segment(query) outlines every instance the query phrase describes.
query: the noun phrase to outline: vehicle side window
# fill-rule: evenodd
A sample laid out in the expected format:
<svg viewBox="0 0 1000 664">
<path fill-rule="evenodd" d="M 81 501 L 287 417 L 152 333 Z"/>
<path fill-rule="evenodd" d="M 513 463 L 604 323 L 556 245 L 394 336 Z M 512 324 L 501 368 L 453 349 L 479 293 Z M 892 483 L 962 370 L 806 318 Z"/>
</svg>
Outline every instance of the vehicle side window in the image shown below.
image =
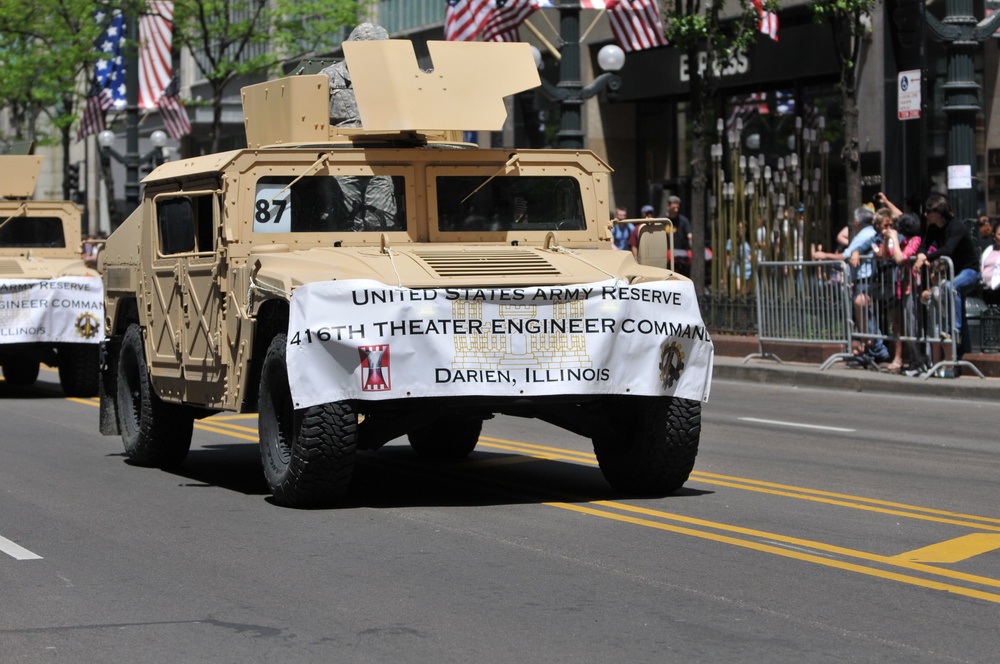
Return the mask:
<svg viewBox="0 0 1000 664">
<path fill-rule="evenodd" d="M 166 198 L 157 201 L 157 218 L 161 255 L 201 252 L 210 252 L 214 250 L 214 234 L 213 197 L 209 195 L 202 196 Z"/>
</svg>

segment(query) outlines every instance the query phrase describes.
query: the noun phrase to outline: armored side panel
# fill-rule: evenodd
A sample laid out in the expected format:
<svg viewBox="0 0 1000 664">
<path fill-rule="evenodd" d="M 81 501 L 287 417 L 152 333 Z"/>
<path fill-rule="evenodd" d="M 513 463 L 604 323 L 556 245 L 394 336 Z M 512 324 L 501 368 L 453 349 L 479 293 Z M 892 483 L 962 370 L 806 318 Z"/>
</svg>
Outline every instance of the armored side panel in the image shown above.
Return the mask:
<svg viewBox="0 0 1000 664">
<path fill-rule="evenodd" d="M 326 142 L 330 140 L 329 121 L 329 80 L 326 75 L 314 75 L 292 76 L 243 88 L 242 95 L 248 146 L 252 148 L 273 145 L 289 145 Z"/>
</svg>

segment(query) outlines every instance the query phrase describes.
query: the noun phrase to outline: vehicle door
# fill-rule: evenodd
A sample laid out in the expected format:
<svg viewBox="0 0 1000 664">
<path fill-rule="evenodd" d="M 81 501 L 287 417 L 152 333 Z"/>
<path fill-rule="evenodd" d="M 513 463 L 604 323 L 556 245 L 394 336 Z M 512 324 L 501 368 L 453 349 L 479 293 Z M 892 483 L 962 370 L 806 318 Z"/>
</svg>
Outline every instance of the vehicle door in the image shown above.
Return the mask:
<svg viewBox="0 0 1000 664">
<path fill-rule="evenodd" d="M 222 351 L 221 323 L 224 298 L 222 272 L 222 256 L 219 250 L 219 198 L 213 190 L 158 195 L 155 200 L 158 249 L 154 267 L 156 292 L 151 303 L 154 323 L 149 332 L 162 387 L 172 382 L 171 393 L 185 401 L 207 405 L 221 403 L 225 390 L 224 381 L 225 361 Z"/>
</svg>

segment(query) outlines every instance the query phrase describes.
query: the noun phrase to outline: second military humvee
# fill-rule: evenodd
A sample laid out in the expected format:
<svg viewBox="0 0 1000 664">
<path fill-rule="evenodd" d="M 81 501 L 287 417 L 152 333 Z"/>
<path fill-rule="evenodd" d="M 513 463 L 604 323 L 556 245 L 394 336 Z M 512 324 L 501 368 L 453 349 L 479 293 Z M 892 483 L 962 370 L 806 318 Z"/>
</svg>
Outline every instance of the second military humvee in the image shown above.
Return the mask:
<svg viewBox="0 0 1000 664">
<path fill-rule="evenodd" d="M 348 489 L 357 450 L 373 450 L 403 435 L 417 453 L 432 457 L 461 458 L 474 450 L 485 419 L 501 414 L 539 418 L 592 439 L 600 466 L 611 485 L 624 492 L 662 495 L 683 486 L 693 466 L 699 443 L 701 403 L 708 395 L 713 353 L 690 282 L 665 268 L 666 234 L 656 225 L 641 228 L 640 261 L 611 247 L 607 164 L 587 150 L 484 149 L 462 141 L 461 130 L 497 130 L 505 119 L 503 97 L 538 85 L 538 76 L 527 44 L 429 43 L 433 71 L 420 70 L 409 41 L 346 41 L 344 47 L 361 121 L 359 127 L 330 126 L 330 77 L 324 74 L 293 75 L 242 90 L 248 148 L 166 163 L 145 178 L 141 206 L 111 235 L 97 263 L 105 278 L 107 340 L 102 355 L 101 430 L 121 434 L 128 458 L 139 465 L 168 466 L 182 462 L 191 447 L 193 420 L 220 411 L 257 412 L 264 475 L 277 503 L 302 507 L 334 504 Z"/>
<path fill-rule="evenodd" d="M 0 159 L 0 203 L 0 364 L 6 384 L 24 386 L 35 383 L 42 363 L 57 368 L 61 386 L 66 396 L 91 397 L 98 393 L 98 343 L 103 337 L 101 326 L 103 311 L 102 283 L 97 272 L 86 266 L 82 256 L 80 207 L 70 201 L 31 201 L 42 164 L 42 157 L 31 155 L 2 155 Z"/>
</svg>

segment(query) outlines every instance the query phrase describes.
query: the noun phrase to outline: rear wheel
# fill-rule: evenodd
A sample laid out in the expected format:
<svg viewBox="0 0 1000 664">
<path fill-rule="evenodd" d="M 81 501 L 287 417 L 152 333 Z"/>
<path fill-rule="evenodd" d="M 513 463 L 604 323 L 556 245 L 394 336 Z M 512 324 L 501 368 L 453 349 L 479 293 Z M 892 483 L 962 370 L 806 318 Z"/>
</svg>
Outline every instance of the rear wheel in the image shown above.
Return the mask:
<svg viewBox="0 0 1000 664">
<path fill-rule="evenodd" d="M 475 449 L 483 426 L 483 420 L 479 418 L 460 418 L 455 420 L 443 419 L 409 432 L 408 439 L 412 449 L 422 456 L 434 459 L 454 460 L 466 457 Z"/>
<path fill-rule="evenodd" d="M 323 507 L 335 504 L 348 490 L 356 457 L 357 415 L 349 401 L 329 403 L 298 410 L 294 409 L 287 376 L 286 353 L 286 334 L 279 334 L 272 341 L 267 351 L 262 368 L 258 404 L 259 440 L 265 478 L 276 502 L 289 507 Z"/>
<path fill-rule="evenodd" d="M 693 469 L 700 439 L 701 402 L 677 398 L 626 397 L 607 401 L 606 405 L 614 434 L 593 438 L 593 444 L 600 467 L 609 484 L 620 492 L 641 495 L 666 495 L 682 487 Z"/>
<path fill-rule="evenodd" d="M 4 378 L 7 383 L 13 386 L 28 386 L 35 383 L 39 374 L 40 366 L 40 362 L 36 359 L 29 357 L 7 357 L 2 362 L 2 369 Z"/>
<path fill-rule="evenodd" d="M 123 339 L 119 358 L 117 382 L 117 410 L 122 437 L 127 457 L 137 465 L 153 467 L 170 467 L 181 463 L 188 453 L 192 437 L 194 416 L 188 408 L 163 402 L 155 393 L 151 385 L 145 359 L 141 328 L 133 323 L 128 329 Z"/>
<path fill-rule="evenodd" d="M 97 344 L 71 344 L 59 347 L 59 360 L 58 371 L 60 383 L 66 396 L 77 397 L 91 397 L 97 395 L 99 386 L 99 367 L 98 352 L 99 348 Z"/>
</svg>

